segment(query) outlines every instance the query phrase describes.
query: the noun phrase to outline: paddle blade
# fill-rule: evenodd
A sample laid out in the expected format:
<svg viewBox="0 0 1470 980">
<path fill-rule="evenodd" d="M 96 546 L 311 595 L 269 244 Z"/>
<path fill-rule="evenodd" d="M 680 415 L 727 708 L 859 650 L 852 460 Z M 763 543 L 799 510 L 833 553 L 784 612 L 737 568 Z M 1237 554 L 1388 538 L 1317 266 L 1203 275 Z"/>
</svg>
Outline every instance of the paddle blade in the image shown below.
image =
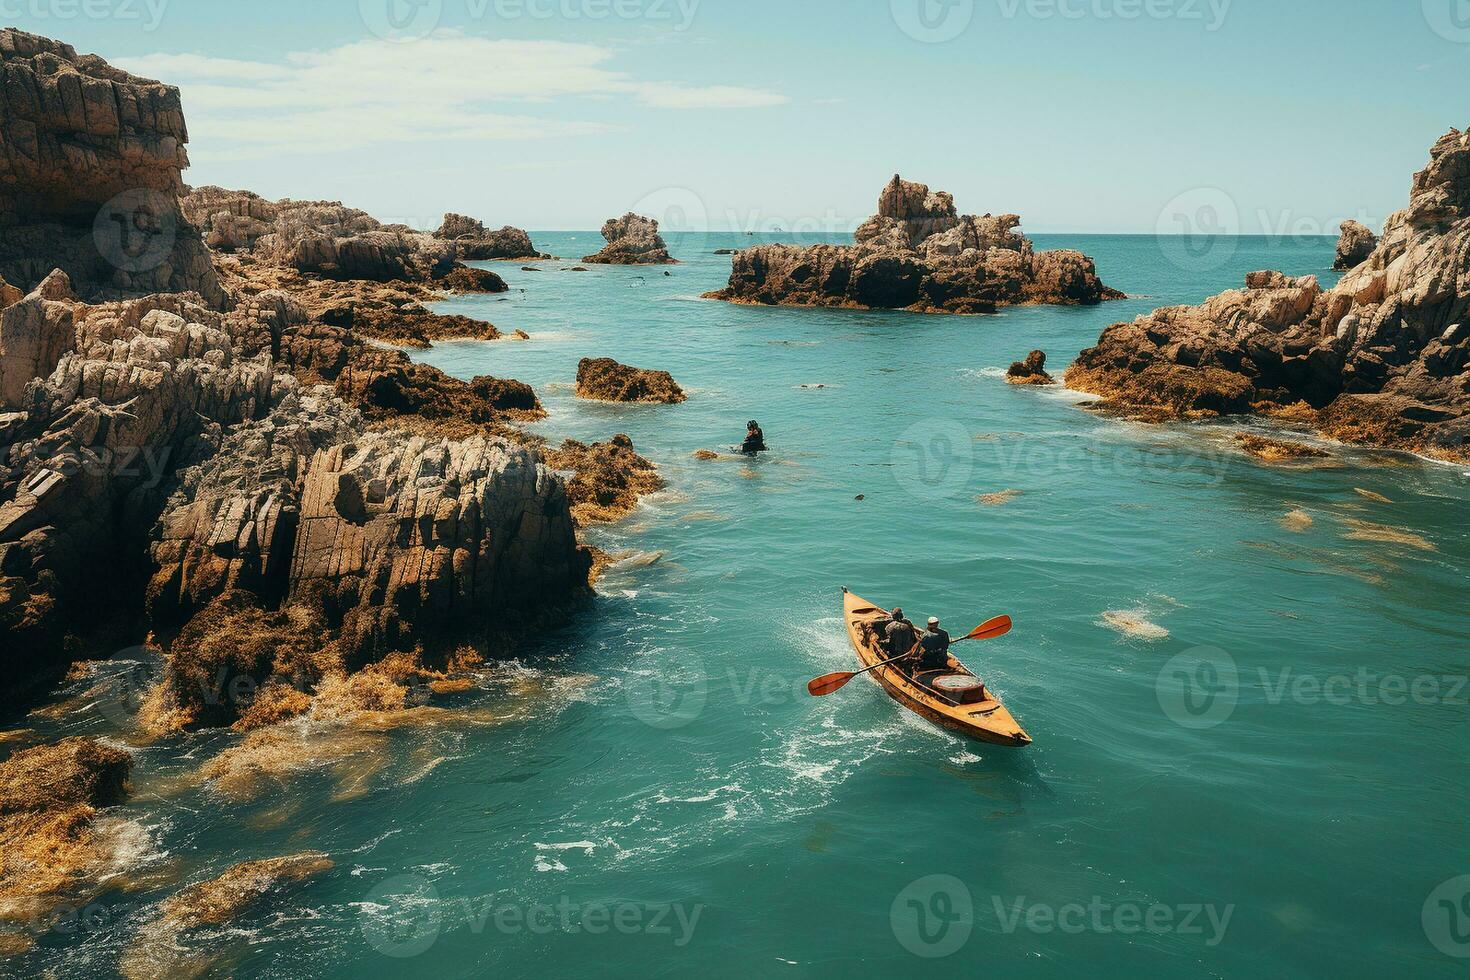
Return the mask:
<svg viewBox="0 0 1470 980">
<path fill-rule="evenodd" d="M 821 697 L 831 694 L 845 686 L 856 674 L 852 672 L 839 672 L 822 676 L 810 681 L 807 687 L 809 694 L 814 697 Z"/>
<path fill-rule="evenodd" d="M 1010 616 L 1003 615 L 990 620 L 979 626 L 963 640 L 983 640 L 996 638 L 1002 636 L 1011 631 L 1013 625 Z"/>
</svg>

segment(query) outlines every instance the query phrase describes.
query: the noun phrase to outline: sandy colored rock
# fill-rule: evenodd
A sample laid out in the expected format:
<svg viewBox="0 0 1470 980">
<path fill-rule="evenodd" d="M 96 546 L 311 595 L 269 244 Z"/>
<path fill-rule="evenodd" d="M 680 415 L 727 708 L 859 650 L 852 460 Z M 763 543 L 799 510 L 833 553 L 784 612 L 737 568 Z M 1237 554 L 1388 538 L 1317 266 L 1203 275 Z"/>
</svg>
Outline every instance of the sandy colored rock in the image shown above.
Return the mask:
<svg viewBox="0 0 1470 980">
<path fill-rule="evenodd" d="M 1091 305 L 1123 296 L 1099 282 L 1092 260 L 1072 250 L 1036 253 L 1030 241 L 1014 230 L 1021 224 L 1018 215 L 960 215 L 951 196 L 896 176 L 881 192 L 877 213 L 857 229 L 855 246 L 821 246 L 763 245 L 735 253 L 728 286 L 706 297 L 749 304 L 901 309 L 923 312 L 992 313 L 1002 306 L 1035 303 Z"/>
<path fill-rule="evenodd" d="M 1378 246 L 1378 239 L 1369 228 L 1354 220 L 1349 220 L 1342 223 L 1340 239 L 1336 251 L 1334 269 L 1344 271 L 1352 269 L 1367 260 Z"/>
<path fill-rule="evenodd" d="M 1413 451 L 1449 461 L 1470 461 L 1470 241 L 1470 135 L 1453 130 L 1434 145 L 1428 167 L 1414 178 L 1409 208 L 1390 217 L 1375 249 L 1328 291 L 1312 276 L 1293 278 L 1271 270 L 1249 274 L 1243 290 L 1230 290 L 1194 307 L 1171 307 L 1107 329 L 1094 347 L 1082 352 L 1067 373 L 1068 386 L 1103 396 L 1102 409 L 1161 419 L 1258 412 L 1303 417 L 1302 402 L 1312 411 L 1315 428 L 1333 438 Z"/>
<path fill-rule="evenodd" d="M 1045 370 L 1046 355 L 1043 351 L 1033 350 L 1024 361 L 1014 362 L 1007 371 L 1007 383 L 1015 385 L 1046 385 L 1055 384 L 1054 380 Z"/>
<path fill-rule="evenodd" d="M 659 224 L 655 219 L 629 213 L 620 218 L 609 219 L 602 228 L 602 234 L 607 244 L 600 252 L 584 257 L 582 261 L 591 264 L 640 265 L 651 264 L 673 264 L 677 261 L 670 256 L 664 241 L 658 232 Z"/>
<path fill-rule="evenodd" d="M 576 382 L 576 395 L 587 399 L 618 402 L 644 402 L 668 404 L 678 404 L 688 399 L 685 393 L 668 372 L 635 368 L 621 364 L 610 358 L 586 358 L 579 363 Z"/>
<path fill-rule="evenodd" d="M 1304 459 L 1318 459 L 1327 457 L 1327 453 L 1319 449 L 1302 443 L 1279 440 L 1250 434 L 1240 434 L 1235 437 L 1236 443 L 1247 453 L 1266 462 L 1281 462 Z"/>
</svg>

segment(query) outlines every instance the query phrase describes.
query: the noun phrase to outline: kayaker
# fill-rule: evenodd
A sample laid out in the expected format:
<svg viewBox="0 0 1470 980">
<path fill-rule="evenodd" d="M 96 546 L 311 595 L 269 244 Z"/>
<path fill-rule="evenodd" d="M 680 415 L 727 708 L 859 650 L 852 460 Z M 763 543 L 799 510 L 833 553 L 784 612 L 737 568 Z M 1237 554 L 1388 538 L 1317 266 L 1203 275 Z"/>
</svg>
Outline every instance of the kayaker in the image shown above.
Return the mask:
<svg viewBox="0 0 1470 980">
<path fill-rule="evenodd" d="M 752 456 L 767 450 L 762 429 L 756 420 L 750 420 L 747 427 L 747 434 L 740 450 L 744 454 Z"/>
<path fill-rule="evenodd" d="M 915 627 L 904 616 L 901 608 L 895 608 L 890 615 L 890 620 L 884 629 L 889 658 L 897 658 L 912 654 L 917 640 Z"/>
<path fill-rule="evenodd" d="M 931 617 L 928 621 L 926 632 L 919 638 L 920 649 L 915 671 L 925 671 L 942 670 L 948 666 L 948 652 L 952 642 L 950 634 L 942 628 L 938 617 Z"/>
</svg>

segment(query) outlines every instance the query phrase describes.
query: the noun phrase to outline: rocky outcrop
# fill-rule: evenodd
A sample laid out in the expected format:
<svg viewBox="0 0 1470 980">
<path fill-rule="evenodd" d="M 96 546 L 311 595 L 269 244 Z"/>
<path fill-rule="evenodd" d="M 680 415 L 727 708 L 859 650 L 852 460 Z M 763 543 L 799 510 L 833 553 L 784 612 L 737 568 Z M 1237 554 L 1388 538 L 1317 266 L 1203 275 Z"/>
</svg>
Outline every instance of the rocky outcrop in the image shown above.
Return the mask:
<svg viewBox="0 0 1470 980">
<path fill-rule="evenodd" d="M 1347 220 L 1341 226 L 1341 236 L 1337 247 L 1334 265 L 1334 270 L 1345 271 L 1351 269 L 1366 261 L 1377 247 L 1378 239 L 1369 228 L 1354 220 Z"/>
<path fill-rule="evenodd" d="M 659 223 L 654 219 L 630 213 L 622 217 L 610 219 L 602 227 L 602 235 L 608 244 L 598 253 L 584 257 L 583 262 L 598 264 L 636 265 L 657 264 L 674 264 L 678 261 L 670 256 L 663 238 L 659 234 Z"/>
<path fill-rule="evenodd" d="M 600 401 L 676 404 L 686 401 L 688 397 L 668 372 L 640 369 L 621 364 L 610 358 L 586 358 L 579 362 L 576 380 L 576 393 L 578 397 Z"/>
<path fill-rule="evenodd" d="M 1429 166 L 1414 178 L 1409 208 L 1390 217 L 1376 249 L 1328 291 L 1314 277 L 1292 278 L 1273 271 L 1250 274 L 1243 290 L 1228 291 L 1196 307 L 1174 307 L 1107 328 L 1094 348 L 1082 352 L 1067 374 L 1068 386 L 1105 396 L 1101 408 L 1152 419 L 1193 417 L 1247 412 L 1288 413 L 1338 439 L 1411 450 L 1450 460 L 1470 460 L 1470 199 L 1470 134 L 1452 130 L 1433 147 Z"/>
<path fill-rule="evenodd" d="M 1042 351 L 1033 349 L 1024 361 L 1014 362 L 1007 371 L 1007 383 L 1017 385 L 1049 385 L 1054 383 L 1054 379 L 1045 371 L 1046 354 Z"/>
<path fill-rule="evenodd" d="M 33 940 L 22 928 L 44 933 L 62 905 L 82 906 L 96 896 L 118 871 L 117 855 L 127 833 L 123 824 L 106 820 L 99 810 L 122 801 L 127 791 L 132 758 L 126 753 L 88 738 L 69 738 L 57 743 L 23 750 L 0 764 L 0 949 L 12 952 L 26 949 Z"/>
<path fill-rule="evenodd" d="M 22 698 L 63 671 L 88 629 L 109 625 L 113 616 L 139 603 L 127 597 L 128 582 L 140 582 L 148 528 L 167 496 L 166 484 L 176 469 L 215 451 L 224 428 L 267 411 L 277 377 L 270 353 L 273 341 L 299 313 L 281 294 L 263 294 L 226 315 L 207 309 L 195 294 L 165 295 L 93 306 L 66 299 L 66 277 L 58 272 L 24 300 L 4 311 L 0 337 L 0 363 L 7 365 L 0 418 L 0 627 L 8 638 L 2 655 L 7 682 L 0 694 L 7 700 Z M 28 329 L 13 329 L 18 318 Z"/>
<path fill-rule="evenodd" d="M 28 292 L 57 267 L 66 271 L 79 295 L 90 300 L 114 299 L 162 291 L 194 291 L 209 305 L 221 309 L 226 299 L 198 232 L 184 219 L 178 204 L 182 170 L 188 166 L 187 134 L 177 89 L 115 69 L 95 55 L 80 55 L 68 45 L 12 29 L 0 29 L 0 71 L 5 89 L 0 105 L 0 159 L 0 277 Z"/>
<path fill-rule="evenodd" d="M 632 511 L 642 497 L 657 491 L 665 485 L 653 464 L 639 455 L 629 437 L 621 433 L 606 443 L 586 444 L 568 439 L 562 447 L 545 453 L 548 465 L 568 475 L 567 493 L 573 504 L 573 514 L 580 524 L 606 523 L 620 519 Z"/>
<path fill-rule="evenodd" d="M 879 196 L 878 213 L 856 229 L 854 246 L 763 245 L 736 253 L 728 286 L 706 297 L 750 304 L 899 309 L 924 312 L 991 313 L 1003 306 L 1032 303 L 1091 305 L 1123 296 L 1099 282 L 1092 260 L 1072 250 L 1035 253 L 1030 241 L 1014 230 L 1021 224 L 1018 215 L 959 215 L 951 195 L 894 177 Z"/>
<path fill-rule="evenodd" d="M 528 233 L 522 229 L 506 226 L 497 231 L 490 231 L 481 221 L 453 213 L 447 213 L 442 225 L 434 234 L 436 238 L 453 244 L 460 259 L 468 261 L 484 260 L 533 259 L 549 259 L 553 256 L 538 252 Z"/>
</svg>

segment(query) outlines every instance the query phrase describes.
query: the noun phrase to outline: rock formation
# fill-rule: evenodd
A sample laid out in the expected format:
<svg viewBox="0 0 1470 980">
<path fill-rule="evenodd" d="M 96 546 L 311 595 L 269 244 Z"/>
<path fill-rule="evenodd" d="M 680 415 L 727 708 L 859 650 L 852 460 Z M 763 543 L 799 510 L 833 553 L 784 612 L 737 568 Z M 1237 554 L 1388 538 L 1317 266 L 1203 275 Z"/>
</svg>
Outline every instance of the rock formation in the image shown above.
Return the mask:
<svg viewBox="0 0 1470 980">
<path fill-rule="evenodd" d="M 178 89 L 116 70 L 94 55 L 80 55 L 68 45 L 11 29 L 0 30 L 0 70 L 5 92 L 0 104 L 0 157 L 0 277 L 28 292 L 57 267 L 66 271 L 79 295 L 92 300 L 113 299 L 164 291 L 199 293 L 210 307 L 221 308 L 225 298 L 198 232 L 183 218 L 177 202 L 182 170 L 188 166 L 187 136 Z"/>
<path fill-rule="evenodd" d="M 1325 291 L 1314 277 L 1292 278 L 1273 271 L 1248 275 L 1245 289 L 1226 292 L 1196 307 L 1174 307 L 1107 328 L 1094 348 L 1082 352 L 1067 374 L 1068 386 L 1104 396 L 1103 408 L 1154 419 L 1254 412 L 1291 415 L 1338 439 L 1411 450 L 1450 460 L 1470 460 L 1470 174 L 1470 134 L 1452 130 L 1433 147 L 1428 167 L 1414 177 L 1409 208 L 1390 217 L 1376 249 L 1333 288 Z"/>
<path fill-rule="evenodd" d="M 578 397 L 600 401 L 678 404 L 688 399 L 685 393 L 668 372 L 640 369 L 621 364 L 610 358 L 586 358 L 579 362 L 576 380 L 576 393 Z"/>
<path fill-rule="evenodd" d="M 1366 261 L 1377 247 L 1378 239 L 1366 226 L 1354 220 L 1347 220 L 1341 226 L 1341 235 L 1337 248 L 1334 269 L 1344 271 L 1351 269 Z"/>
<path fill-rule="evenodd" d="M 553 257 L 537 251 L 528 233 L 522 229 L 506 226 L 497 231 L 488 230 L 481 221 L 453 213 L 447 213 L 441 226 L 433 235 L 438 239 L 450 242 L 456 248 L 458 257 L 463 260 L 549 259 Z"/>
<path fill-rule="evenodd" d="M 1017 385 L 1049 385 L 1054 383 L 1054 379 L 1045 371 L 1046 354 L 1042 351 L 1033 349 L 1024 361 L 1014 362 L 1007 371 L 1007 383 Z"/>
<path fill-rule="evenodd" d="M 202 643 L 169 646 L 209 609 L 242 630 L 276 628 L 282 650 L 295 623 L 318 657 L 285 678 L 309 702 L 318 683 L 394 656 L 432 658 L 449 647 L 486 652 L 543 611 L 585 593 L 589 554 L 576 543 L 569 489 L 538 455 L 541 440 L 510 425 L 545 414 L 529 386 L 492 376 L 463 381 L 365 339 L 363 334 L 425 344 L 441 336 L 499 336 L 488 323 L 431 313 L 425 306 L 447 288 L 504 288 L 499 276 L 458 266 L 453 245 L 333 203 L 265 201 L 253 194 L 204 187 L 169 205 L 187 228 L 196 220 L 216 252 L 206 291 L 167 292 L 106 302 L 86 302 L 66 272 L 6 274 L 29 291 L 0 288 L 0 643 L 0 702 L 34 699 L 78 657 L 135 643 L 150 629 L 166 647 L 166 676 L 188 678 L 191 655 L 268 684 L 249 654 L 206 652 Z M 148 164 L 168 140 L 183 141 L 176 91 L 128 76 L 60 45 L 7 30 L 0 33 L 5 105 L 23 107 L 3 130 L 7 154 L 38 139 L 57 184 L 0 184 L 7 221 L 54 217 L 137 173 L 151 174 L 157 194 L 176 195 L 183 154 L 175 145 L 167 174 Z M 183 726 L 231 723 L 191 702 L 190 684 L 165 682 L 152 699 L 156 714 Z M 106 96 L 123 122 L 111 141 L 73 129 L 64 139 L 30 120 L 110 120 L 87 100 Z M 41 114 L 27 102 L 37 92 L 54 93 L 57 106 Z M 629 481 L 609 468 L 617 497 Z M 628 446 L 616 455 L 648 465 Z"/>
<path fill-rule="evenodd" d="M 602 235 L 608 244 L 598 253 L 584 257 L 582 261 L 587 263 L 624 265 L 675 264 L 676 260 L 669 255 L 664 240 L 659 234 L 659 223 L 654 219 L 630 213 L 622 217 L 610 219 L 602 227 Z"/>
<path fill-rule="evenodd" d="M 895 176 L 879 196 L 878 213 L 856 230 L 856 246 L 761 245 L 735 254 L 728 287 L 707 297 L 749 304 L 905 309 L 923 312 L 992 313 L 1002 306 L 1031 303 L 1091 305 L 1123 296 L 1099 282 L 1092 260 L 1072 250 L 1035 253 L 1030 241 L 1014 230 L 1021 224 L 1017 215 L 958 215 L 952 196 Z"/>
<path fill-rule="evenodd" d="M 568 496 L 572 500 L 574 516 L 581 525 L 619 520 L 633 510 L 640 498 L 660 489 L 665 485 L 652 463 L 637 454 L 628 436 L 620 434 L 605 443 L 586 444 L 568 439 L 561 448 L 546 453 L 547 465 L 569 473 Z"/>
<path fill-rule="evenodd" d="M 21 951 L 31 946 L 31 936 L 21 930 L 45 931 L 62 905 L 84 905 L 106 887 L 117 870 L 117 855 L 128 830 L 120 821 L 108 822 L 99 810 L 124 800 L 132 762 L 129 754 L 87 738 L 68 738 L 54 744 L 25 749 L 0 764 L 0 953 Z"/>
</svg>

